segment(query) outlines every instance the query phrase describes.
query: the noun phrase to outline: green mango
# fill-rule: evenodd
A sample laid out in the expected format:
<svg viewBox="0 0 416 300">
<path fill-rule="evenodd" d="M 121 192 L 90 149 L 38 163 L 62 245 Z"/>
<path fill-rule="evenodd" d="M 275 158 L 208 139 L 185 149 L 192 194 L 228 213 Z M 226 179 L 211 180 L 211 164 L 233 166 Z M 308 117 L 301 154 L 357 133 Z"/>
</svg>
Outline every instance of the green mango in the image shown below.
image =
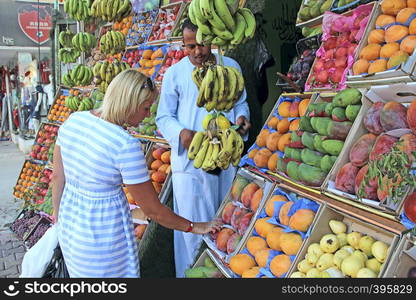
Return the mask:
<svg viewBox="0 0 416 300">
<path fill-rule="evenodd" d="M 315 149 L 321 153 L 326 153 L 325 149 L 322 147 L 322 143 L 326 138 L 326 137 L 318 135 L 315 135 L 314 138 L 314 145 Z"/>
<path fill-rule="evenodd" d="M 306 21 L 312 18 L 311 14 L 310 9 L 309 7 L 305 7 L 299 11 L 298 16 L 301 21 Z"/>
<path fill-rule="evenodd" d="M 348 105 L 345 111 L 346 116 L 349 121 L 354 122 L 360 110 L 362 105 L 360 104 L 356 105 Z"/>
<path fill-rule="evenodd" d="M 302 144 L 306 147 L 311 150 L 316 150 L 314 146 L 314 134 L 308 132 L 304 132 L 301 139 L 302 140 Z"/>
<path fill-rule="evenodd" d="M 348 120 L 346 116 L 346 110 L 343 108 L 339 107 L 335 107 L 332 112 L 332 118 L 334 121 L 341 122 L 346 121 Z"/>
<path fill-rule="evenodd" d="M 194 268 L 185 270 L 185 278 L 207 278 L 203 270 L 203 267 L 198 267 Z"/>
<path fill-rule="evenodd" d="M 301 151 L 301 161 L 306 164 L 316 167 L 320 168 L 321 164 L 321 160 L 323 156 L 324 155 L 319 152 L 313 151 L 309 149 L 306 148 Z"/>
<path fill-rule="evenodd" d="M 337 156 L 326 155 L 322 158 L 321 163 L 321 167 L 320 165 L 321 170 L 327 173 L 329 173 L 332 168 L 332 167 L 335 162 L 337 158 Z"/>
<path fill-rule="evenodd" d="M 287 164 L 288 160 L 283 158 L 279 157 L 277 161 L 277 170 L 283 173 L 286 173 L 287 169 Z M 288 147 L 285 148 L 285 149 L 286 150 Z"/>
<path fill-rule="evenodd" d="M 302 137 L 297 134 L 299 132 L 297 131 L 292 131 L 291 136 L 291 143 L 301 141 L 301 139 Z"/>
<path fill-rule="evenodd" d="M 306 116 L 302 116 L 301 118 L 300 116 L 299 130 L 304 131 L 310 132 L 314 132 L 314 130 L 311 124 L 311 118 L 310 118 Z"/>
<path fill-rule="evenodd" d="M 319 117 L 313 122 L 315 122 L 315 126 L 316 130 L 319 134 L 324 136 L 328 135 L 327 128 L 329 123 L 333 121 L 330 118 L 326 117 Z"/>
<path fill-rule="evenodd" d="M 219 271 L 217 267 L 209 267 L 204 266 L 200 267 L 205 276 L 204 278 L 219 278 L 223 277 L 221 272 Z"/>
<path fill-rule="evenodd" d="M 322 14 L 330 9 L 333 0 L 328 0 L 324 2 L 320 8 L 320 13 Z"/>
<path fill-rule="evenodd" d="M 307 185 L 317 187 L 321 186 L 327 175 L 328 174 L 324 172 L 319 168 L 303 163 L 299 165 L 298 170 L 298 174 L 301 181 Z"/>
<path fill-rule="evenodd" d="M 331 116 L 332 114 L 332 110 L 333 112 L 334 106 L 332 102 L 330 104 L 329 102 L 327 106 L 326 104 L 325 111 L 326 116 Z"/>
<path fill-rule="evenodd" d="M 287 165 L 287 172 L 286 172 L 289 177 L 297 181 L 301 180 L 300 179 L 298 173 L 298 163 L 294 161 L 290 161 Z"/>
<path fill-rule="evenodd" d="M 325 150 L 325 151 L 331 155 L 336 156 L 338 156 L 341 152 L 344 145 L 344 142 L 339 140 L 326 140 L 322 142 L 322 146 Z"/>
<path fill-rule="evenodd" d="M 330 138 L 332 139 L 345 140 L 352 126 L 352 122 L 347 121 L 343 122 L 339 122 L 333 121 L 331 120 L 327 125 L 326 135 Z"/>
<path fill-rule="evenodd" d="M 319 4 L 315 4 L 314 6 L 310 8 L 310 14 L 312 18 L 314 18 L 320 16 L 322 14 L 320 9 L 320 5 Z"/>
<path fill-rule="evenodd" d="M 358 89 L 354 88 L 348 88 L 340 92 L 334 97 L 332 102 L 335 107 L 342 107 L 346 108 L 349 105 L 360 104 L 361 102 L 362 95 L 360 91 Z"/>
<path fill-rule="evenodd" d="M 294 159 L 298 161 L 301 161 L 301 154 L 302 150 L 301 149 L 297 149 L 288 147 L 286 147 L 284 152 L 285 154 L 285 158 L 289 158 Z"/>
<path fill-rule="evenodd" d="M 302 30 L 302 34 L 304 37 L 308 37 L 311 33 L 313 29 L 312 29 L 308 27 L 303 27 Z"/>
</svg>

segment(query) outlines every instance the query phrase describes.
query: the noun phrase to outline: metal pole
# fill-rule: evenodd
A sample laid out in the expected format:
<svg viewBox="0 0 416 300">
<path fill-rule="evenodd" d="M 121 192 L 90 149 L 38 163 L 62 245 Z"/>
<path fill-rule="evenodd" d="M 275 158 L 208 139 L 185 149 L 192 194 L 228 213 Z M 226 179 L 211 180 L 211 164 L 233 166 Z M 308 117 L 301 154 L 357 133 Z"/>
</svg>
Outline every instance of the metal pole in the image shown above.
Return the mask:
<svg viewBox="0 0 416 300">
<path fill-rule="evenodd" d="M 6 81 L 6 87 L 7 105 L 8 109 L 9 127 L 9 131 L 10 135 L 12 134 L 13 130 L 12 111 L 11 98 L 10 87 L 9 74 L 8 67 L 6 67 L 6 77 L 5 75 Z"/>
</svg>

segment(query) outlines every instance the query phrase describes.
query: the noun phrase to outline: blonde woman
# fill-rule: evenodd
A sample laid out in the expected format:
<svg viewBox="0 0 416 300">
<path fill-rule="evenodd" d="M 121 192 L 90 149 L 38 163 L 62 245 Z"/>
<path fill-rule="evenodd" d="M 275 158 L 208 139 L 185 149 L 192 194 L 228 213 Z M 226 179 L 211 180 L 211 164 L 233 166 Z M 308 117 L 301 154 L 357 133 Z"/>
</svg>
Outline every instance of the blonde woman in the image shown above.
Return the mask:
<svg viewBox="0 0 416 300">
<path fill-rule="evenodd" d="M 59 242 L 70 277 L 139 277 L 138 251 L 128 203 L 122 190 L 121 183 L 126 185 L 136 202 L 148 217 L 165 227 L 176 230 L 200 234 L 217 231 L 221 225 L 219 220 L 203 223 L 194 223 L 175 214 L 167 207 L 161 204 L 149 179 L 145 160 L 139 141 L 128 134 L 122 127 L 125 124 L 136 127 L 149 113 L 150 107 L 156 96 L 152 81 L 135 70 L 126 70 L 115 77 L 107 89 L 101 110 L 76 112 L 61 126 L 54 152 L 53 193 L 54 216 L 58 229 Z"/>
</svg>

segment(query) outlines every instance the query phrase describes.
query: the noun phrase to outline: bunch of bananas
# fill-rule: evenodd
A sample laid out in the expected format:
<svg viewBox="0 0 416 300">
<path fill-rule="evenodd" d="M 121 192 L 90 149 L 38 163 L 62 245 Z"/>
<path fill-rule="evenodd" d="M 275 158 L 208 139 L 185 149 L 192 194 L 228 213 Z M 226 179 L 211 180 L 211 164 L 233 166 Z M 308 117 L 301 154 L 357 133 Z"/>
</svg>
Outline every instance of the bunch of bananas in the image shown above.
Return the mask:
<svg viewBox="0 0 416 300">
<path fill-rule="evenodd" d="M 75 35 L 74 35 L 72 39 L 72 43 L 73 47 L 79 51 L 85 52 L 89 52 L 90 51 L 97 46 L 97 41 L 95 37 L 95 36 L 89 33 L 80 32 Z"/>
<path fill-rule="evenodd" d="M 90 17 L 91 13 L 90 7 L 91 5 L 91 1 L 89 0 L 65 0 L 64 5 L 64 11 L 72 18 L 78 21 L 82 21 L 86 20 Z"/>
<path fill-rule="evenodd" d="M 104 21 L 113 22 L 111 21 L 116 21 L 120 22 L 123 19 L 131 14 L 132 9 L 132 5 L 130 0 L 95 0 L 91 7 L 91 15 L 94 17 L 100 18 Z"/>
<path fill-rule="evenodd" d="M 111 30 L 101 36 L 100 43 L 100 51 L 105 54 L 115 55 L 116 54 L 125 50 L 126 47 L 125 38 L 124 34 L 119 31 L 115 31 Z"/>
<path fill-rule="evenodd" d="M 117 60 L 112 61 L 114 62 L 105 61 L 103 62 L 99 62 L 95 64 L 92 71 L 95 78 L 95 85 L 98 86 L 101 92 L 105 92 L 108 86 L 115 76 L 116 76 L 121 72 L 125 70 L 130 68 L 129 64 L 125 62 L 121 62 Z"/>
<path fill-rule="evenodd" d="M 244 149 L 244 143 L 242 138 L 238 132 L 230 126 L 230 122 L 222 115 L 209 114 L 204 120 L 203 127 L 206 131 L 197 132 L 194 136 L 189 148 L 188 154 L 188 158 L 193 161 L 194 168 L 201 168 L 205 171 L 211 171 L 217 168 L 224 169 L 222 170 L 228 169 L 229 165 L 238 166 Z"/>
<path fill-rule="evenodd" d="M 94 105 L 94 101 L 90 98 L 89 97 L 71 96 L 67 96 L 65 100 L 65 106 L 72 110 L 73 111 L 82 111 L 89 110 L 93 109 Z"/>
<path fill-rule="evenodd" d="M 216 65 L 212 65 L 208 66 L 204 66 L 199 68 L 195 68 L 192 74 L 193 81 L 195 82 L 199 89 L 199 94 L 197 100 L 197 106 L 201 107 L 205 106 L 206 110 L 210 112 L 214 109 L 218 111 L 228 111 L 232 109 L 234 105 L 240 98 L 244 90 L 244 79 L 241 73 L 235 67 Z"/>
<path fill-rule="evenodd" d="M 61 31 L 59 34 L 58 39 L 62 47 L 68 48 L 72 48 L 72 38 L 74 37 L 74 33 L 69 30 L 64 30 L 66 31 Z"/>
<path fill-rule="evenodd" d="M 79 86 L 84 86 L 88 85 L 92 82 L 93 78 L 93 73 L 91 69 L 89 67 L 79 64 L 73 69 L 67 73 L 63 76 L 62 81 L 65 85 L 70 87 Z"/>
<path fill-rule="evenodd" d="M 233 49 L 238 45 L 246 42 L 246 40 L 253 38 L 256 30 L 256 21 L 252 12 L 247 8 L 239 8 L 239 0 L 193 0 L 189 7 L 189 18 L 198 28 L 196 39 L 197 43 L 204 44 L 213 44 L 226 49 Z"/>
<path fill-rule="evenodd" d="M 81 54 L 78 50 L 71 48 L 60 48 L 58 52 L 58 60 L 65 64 L 70 63 L 75 63 L 80 56 Z"/>
</svg>

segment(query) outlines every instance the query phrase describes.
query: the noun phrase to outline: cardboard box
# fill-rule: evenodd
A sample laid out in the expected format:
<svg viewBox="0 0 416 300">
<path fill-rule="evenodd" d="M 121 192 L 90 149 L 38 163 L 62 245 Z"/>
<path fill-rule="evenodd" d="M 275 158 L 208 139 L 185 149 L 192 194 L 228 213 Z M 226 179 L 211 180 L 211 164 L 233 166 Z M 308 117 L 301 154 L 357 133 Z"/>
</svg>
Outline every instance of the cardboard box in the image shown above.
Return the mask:
<svg viewBox="0 0 416 300">
<path fill-rule="evenodd" d="M 282 225 L 278 215 L 280 210 L 276 210 L 274 215 L 271 218 L 269 222 L 273 224 L 277 227 L 281 227 L 286 232 L 292 232 L 297 233 L 302 235 L 303 239 L 302 246 L 299 248 L 298 253 L 299 255 L 301 249 L 308 239 L 311 231 L 323 206 L 323 205 L 312 200 L 304 197 L 297 194 L 295 189 L 291 189 L 282 187 L 278 185 L 273 189 L 273 191 L 265 202 L 259 214 L 256 216 L 255 221 L 259 219 L 267 218 L 269 217 L 266 213 L 265 209 L 267 204 L 275 195 L 278 196 L 280 195 L 285 197 L 289 200 L 299 204 L 302 203 L 302 205 L 296 207 L 295 203 L 291 206 L 297 209 L 313 209 L 315 213 L 314 219 L 306 232 L 302 232 L 296 231 L 288 226 Z M 255 223 L 250 228 L 249 234 L 247 235 L 241 248 L 238 252 L 233 255 L 240 253 L 245 253 L 251 255 L 248 251 L 246 247 L 248 239 L 253 236 L 259 236 L 255 229 Z M 268 266 L 261 268 L 262 275 L 271 278 L 276 278 L 271 272 Z M 277 251 L 273 253 L 273 256 L 285 253 L 281 251 Z M 292 258 L 292 265 L 295 260 L 296 256 L 295 254 Z M 295 210 L 292 210 L 288 213 L 292 215 L 295 213 Z M 238 274 L 232 273 L 234 277 L 238 277 Z M 288 272 L 282 277 L 287 277 Z M 269 261 L 271 258 L 269 256 Z"/>
<path fill-rule="evenodd" d="M 368 111 L 374 103 L 379 101 L 386 102 L 393 100 L 408 105 L 410 101 L 414 99 L 412 90 L 416 87 L 416 83 L 413 84 L 402 84 L 383 86 L 372 87 L 370 90 L 362 90 L 363 95 L 361 112 L 357 117 L 349 135 L 346 140 L 344 147 L 330 173 L 323 185 L 323 192 L 329 196 L 335 195 L 370 206 L 387 213 L 398 216 L 402 208 L 404 200 L 396 204 L 387 202 L 388 203 L 381 203 L 378 201 L 367 199 L 363 199 L 359 200 L 357 196 L 335 189 L 335 180 L 338 173 L 343 166 L 350 161 L 349 156 L 351 149 L 354 145 L 363 135 L 369 133 L 363 124 L 364 118 Z M 399 131 L 397 133 L 399 138 L 400 135 L 410 131 L 411 130 Z M 399 95 L 408 95 L 403 97 Z"/>
<path fill-rule="evenodd" d="M 235 249 L 232 253 L 227 253 L 222 251 L 217 248 L 215 240 L 208 234 L 203 236 L 203 239 L 210 249 L 222 260 L 226 263 L 230 257 L 239 251 L 248 235 L 251 227 L 253 226 L 255 218 L 259 213 L 274 187 L 274 183 L 247 170 L 241 167 L 237 172 L 236 176 L 231 187 L 220 206 L 216 214 L 216 218 L 222 218 L 222 214 L 224 209 L 228 203 L 232 202 L 237 208 L 244 208 L 249 212 L 254 213 L 247 228 L 243 234 L 240 241 Z M 237 177 L 242 177 L 246 179 L 251 183 L 255 183 L 263 189 L 263 196 L 256 211 L 253 211 L 249 208 L 245 208 L 242 203 L 240 202 L 233 201 L 231 197 L 232 186 L 235 184 Z M 227 224 L 222 227 L 231 229 L 236 232 L 238 230 L 230 225 L 231 224 Z"/>
<path fill-rule="evenodd" d="M 205 249 L 199 257 L 193 266 L 193 269 L 198 267 L 205 266 L 205 259 L 208 257 L 215 265 L 222 275 L 222 278 L 231 278 L 231 274 L 232 274 L 231 270 L 223 264 L 213 252 L 209 249 Z"/>
<path fill-rule="evenodd" d="M 370 224 L 366 222 L 330 207 L 328 205 L 324 205 L 322 209 L 319 213 L 312 229 L 311 234 L 303 245 L 290 270 L 289 271 L 289 278 L 295 271 L 296 273 L 298 263 L 304 259 L 309 246 L 313 243 L 317 243 L 319 244 L 322 237 L 327 234 L 332 234 L 329 224 L 329 220 L 337 220 L 343 222 L 347 225 L 347 234 L 354 231 L 362 233 L 362 235 L 368 235 L 372 237 L 377 241 L 378 240 L 386 243 L 389 247 L 385 261 L 386 262 L 384 266 L 380 271 L 377 277 L 382 277 L 386 269 L 386 266 L 390 260 L 397 245 L 399 239 L 398 235 L 376 226 Z"/>
<path fill-rule="evenodd" d="M 359 75 L 353 75 L 352 70 L 349 71 L 347 78 L 347 85 L 351 87 L 358 87 L 367 88 L 373 85 L 381 85 L 398 82 L 397 77 L 401 78 L 399 82 L 409 82 L 414 81 L 415 70 L 416 62 L 416 55 L 414 54 L 409 57 L 409 59 L 405 62 L 393 69 L 371 74 Z M 381 15 L 382 13 L 380 1 L 378 1 L 375 5 L 368 24 L 364 35 L 356 51 L 354 61 L 357 61 L 359 58 L 361 50 L 368 45 L 368 39 L 369 35 L 372 30 L 376 29 L 376 23 L 377 17 Z"/>
<path fill-rule="evenodd" d="M 414 236 L 410 233 L 403 236 L 398 245 L 387 266 L 386 265 L 386 270 L 383 276 L 385 278 L 407 278 L 410 268 L 416 268 L 416 247 L 415 245 L 416 241 Z"/>
</svg>

